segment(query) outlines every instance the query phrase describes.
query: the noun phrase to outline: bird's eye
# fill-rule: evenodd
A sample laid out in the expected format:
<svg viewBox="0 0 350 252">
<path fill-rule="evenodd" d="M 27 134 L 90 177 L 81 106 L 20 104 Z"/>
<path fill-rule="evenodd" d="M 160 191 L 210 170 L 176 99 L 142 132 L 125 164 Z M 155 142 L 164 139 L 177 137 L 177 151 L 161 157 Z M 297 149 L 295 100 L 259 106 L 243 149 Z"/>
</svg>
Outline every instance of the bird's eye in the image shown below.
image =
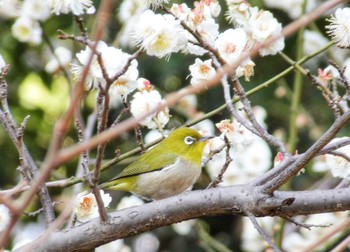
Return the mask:
<svg viewBox="0 0 350 252">
<path fill-rule="evenodd" d="M 189 136 L 188 136 L 184 138 L 184 143 L 188 145 L 189 145 L 193 144 L 194 140 L 195 139 Z"/>
</svg>

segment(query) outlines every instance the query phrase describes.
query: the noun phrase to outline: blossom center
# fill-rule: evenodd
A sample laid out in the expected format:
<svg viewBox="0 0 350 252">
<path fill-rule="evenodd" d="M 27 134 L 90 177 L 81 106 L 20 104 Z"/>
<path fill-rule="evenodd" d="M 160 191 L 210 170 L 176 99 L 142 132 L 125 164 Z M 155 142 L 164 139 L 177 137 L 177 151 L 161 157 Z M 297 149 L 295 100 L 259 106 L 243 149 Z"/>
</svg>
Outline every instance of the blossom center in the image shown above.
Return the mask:
<svg viewBox="0 0 350 252">
<path fill-rule="evenodd" d="M 90 198 L 88 197 L 84 197 L 82 202 L 80 204 L 81 208 L 84 209 L 90 209 L 92 205 L 92 202 Z"/>
<path fill-rule="evenodd" d="M 235 45 L 231 43 L 227 43 L 224 48 L 224 51 L 229 54 L 232 53 L 234 53 L 236 50 L 236 45 Z"/>
</svg>

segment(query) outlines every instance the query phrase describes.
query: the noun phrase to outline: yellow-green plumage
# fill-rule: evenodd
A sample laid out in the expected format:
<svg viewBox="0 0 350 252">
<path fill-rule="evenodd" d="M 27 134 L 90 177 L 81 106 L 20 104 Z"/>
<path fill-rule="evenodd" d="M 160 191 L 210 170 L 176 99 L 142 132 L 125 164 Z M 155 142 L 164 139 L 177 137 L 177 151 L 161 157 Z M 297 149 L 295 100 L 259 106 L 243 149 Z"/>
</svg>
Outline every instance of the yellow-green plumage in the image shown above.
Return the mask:
<svg viewBox="0 0 350 252">
<path fill-rule="evenodd" d="M 201 171 L 201 159 L 203 150 L 205 145 L 205 141 L 212 137 L 202 137 L 196 130 L 189 128 L 179 128 L 174 131 L 165 139 L 153 148 L 142 155 L 133 163 L 128 166 L 117 176 L 110 181 L 100 185 L 100 188 L 105 189 L 119 190 L 128 191 L 138 195 L 144 198 L 153 199 L 161 199 L 178 194 L 192 187 L 200 175 Z"/>
</svg>

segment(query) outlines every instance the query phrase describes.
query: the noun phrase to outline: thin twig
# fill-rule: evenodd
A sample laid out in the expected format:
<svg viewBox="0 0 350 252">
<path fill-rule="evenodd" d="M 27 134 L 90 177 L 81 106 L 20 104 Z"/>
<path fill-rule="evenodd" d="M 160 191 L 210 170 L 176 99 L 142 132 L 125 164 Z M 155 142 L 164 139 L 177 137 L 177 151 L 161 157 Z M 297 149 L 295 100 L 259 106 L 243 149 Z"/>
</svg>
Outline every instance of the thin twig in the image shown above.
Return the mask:
<svg viewBox="0 0 350 252">
<path fill-rule="evenodd" d="M 287 216 L 283 216 L 283 218 L 296 225 L 297 226 L 299 226 L 305 228 L 309 230 L 311 230 L 312 227 L 319 227 L 323 228 L 331 226 L 329 225 L 317 225 L 313 224 L 301 223 L 295 220 L 291 217 Z"/>
<path fill-rule="evenodd" d="M 230 155 L 230 145 L 229 141 L 225 135 L 224 137 L 226 149 L 226 155 L 225 162 L 223 166 L 220 171 L 220 172 L 217 177 L 213 180 L 211 182 L 207 187 L 206 189 L 218 187 L 216 186 L 222 181 L 224 174 L 229 166 L 230 164 L 233 160 Z"/>
<path fill-rule="evenodd" d="M 275 252 L 281 252 L 281 251 L 274 243 L 271 239 L 264 231 L 259 224 L 256 219 L 256 217 L 251 214 L 247 214 L 247 216 L 250 220 L 252 223 L 254 227 L 259 233 L 263 238 L 270 246 L 270 247 L 274 249 Z"/>
<path fill-rule="evenodd" d="M 330 128 L 311 146 L 310 146 L 306 152 L 297 156 L 295 161 L 289 166 L 285 170 L 281 171 L 279 175 L 269 181 L 263 186 L 266 190 L 266 193 L 270 194 L 278 188 L 300 172 L 300 171 L 323 147 L 333 139 L 338 132 L 350 121 L 350 110 L 344 114 L 336 120 Z M 289 157 L 284 159 L 289 159 L 293 157 Z"/>
<path fill-rule="evenodd" d="M 350 158 L 349 155 L 346 154 L 342 152 L 338 151 L 330 151 L 329 154 L 330 154 L 341 157 L 347 161 L 348 162 L 350 162 Z"/>
<path fill-rule="evenodd" d="M 262 138 L 271 145 L 277 147 L 278 149 L 284 156 L 288 155 L 288 153 L 285 144 L 280 140 L 274 136 L 268 133 L 268 131 L 263 127 L 259 124 L 254 115 L 250 102 L 245 93 L 245 91 L 243 87 L 238 79 L 234 79 L 234 86 L 237 91 L 237 95 L 239 96 L 241 101 L 244 104 L 243 108 L 248 118 L 255 130 L 256 134 Z"/>
</svg>

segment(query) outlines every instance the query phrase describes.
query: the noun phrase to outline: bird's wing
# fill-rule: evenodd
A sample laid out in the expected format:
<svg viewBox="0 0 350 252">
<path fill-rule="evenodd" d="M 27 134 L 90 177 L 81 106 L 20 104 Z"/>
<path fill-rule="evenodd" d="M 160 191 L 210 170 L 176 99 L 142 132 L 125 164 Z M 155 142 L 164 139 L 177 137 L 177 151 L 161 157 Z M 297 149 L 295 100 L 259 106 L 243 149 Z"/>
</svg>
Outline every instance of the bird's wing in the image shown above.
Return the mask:
<svg viewBox="0 0 350 252">
<path fill-rule="evenodd" d="M 152 155 L 152 159 L 149 155 L 145 155 L 148 153 L 143 154 L 139 159 L 128 166 L 119 174 L 116 177 L 111 180 L 113 180 L 125 177 L 133 176 L 158 170 L 160 170 L 170 165 L 175 163 L 178 156 L 174 154 L 163 154 L 158 156 Z"/>
</svg>

